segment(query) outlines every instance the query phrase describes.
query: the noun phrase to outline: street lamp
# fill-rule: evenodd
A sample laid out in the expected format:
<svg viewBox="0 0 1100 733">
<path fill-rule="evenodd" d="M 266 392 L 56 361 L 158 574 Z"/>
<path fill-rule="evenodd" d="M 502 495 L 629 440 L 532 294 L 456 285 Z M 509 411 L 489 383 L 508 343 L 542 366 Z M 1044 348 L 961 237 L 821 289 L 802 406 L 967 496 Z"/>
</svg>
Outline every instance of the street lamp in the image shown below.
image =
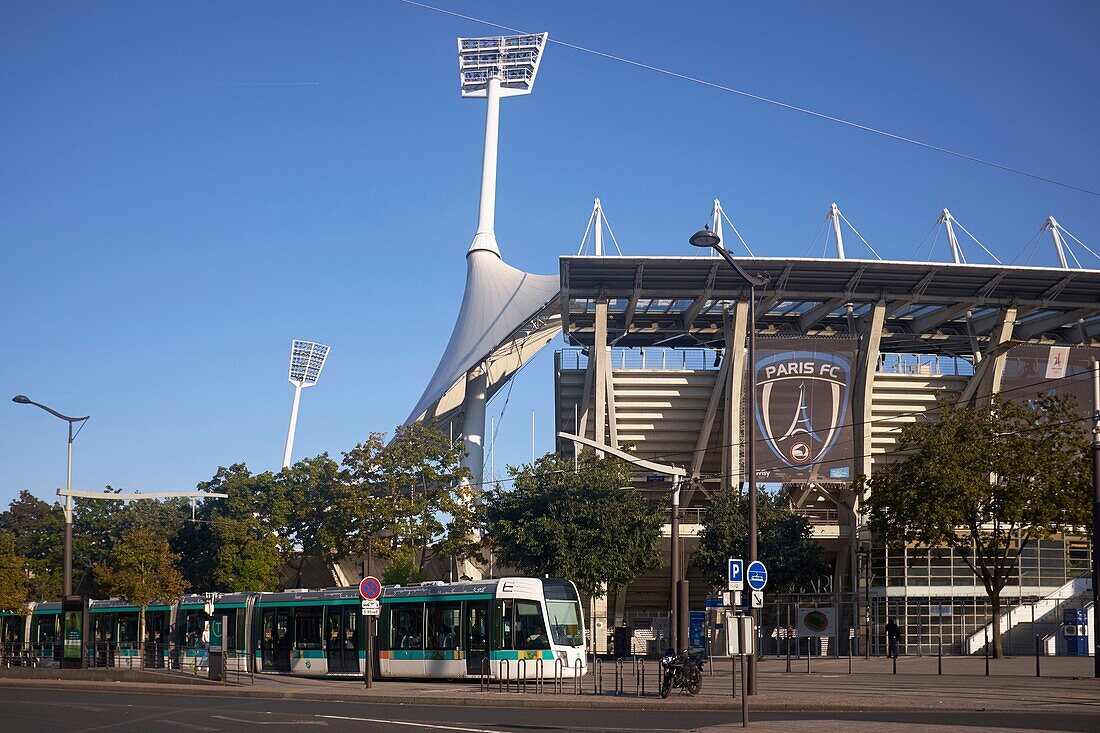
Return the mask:
<svg viewBox="0 0 1100 733">
<path fill-rule="evenodd" d="M 856 553 L 861 556 L 865 588 L 865 608 L 863 621 L 864 625 L 864 642 L 865 660 L 869 660 L 870 649 L 871 619 L 870 593 L 871 573 L 871 553 L 870 546 L 861 544 Z"/>
<path fill-rule="evenodd" d="M 90 416 L 72 417 L 64 415 L 47 406 L 33 401 L 24 395 L 18 395 L 12 398 L 14 403 L 34 405 L 68 423 L 68 443 L 66 493 L 64 510 L 65 526 L 63 572 L 63 596 L 72 595 L 72 545 L 73 499 L 70 493 L 72 489 L 72 447 L 75 436 L 73 428 L 75 423 L 82 423 L 81 427 L 76 431 L 77 435 Z"/>
<path fill-rule="evenodd" d="M 754 452 L 756 433 L 755 424 L 756 406 L 755 353 L 755 288 L 765 284 L 764 280 L 750 276 L 721 244 L 721 237 L 707 227 L 691 236 L 689 241 L 693 246 L 714 249 L 749 287 L 748 310 L 748 346 L 747 361 L 750 377 L 747 391 L 745 461 L 749 503 L 748 530 L 748 563 L 757 561 L 757 500 Z M 757 668 L 755 654 L 749 658 L 748 693 L 755 696 L 757 687 Z M 754 608 L 752 612 L 754 626 L 758 626 L 761 614 Z M 739 348 L 739 345 L 726 345 L 731 348 Z"/>
</svg>

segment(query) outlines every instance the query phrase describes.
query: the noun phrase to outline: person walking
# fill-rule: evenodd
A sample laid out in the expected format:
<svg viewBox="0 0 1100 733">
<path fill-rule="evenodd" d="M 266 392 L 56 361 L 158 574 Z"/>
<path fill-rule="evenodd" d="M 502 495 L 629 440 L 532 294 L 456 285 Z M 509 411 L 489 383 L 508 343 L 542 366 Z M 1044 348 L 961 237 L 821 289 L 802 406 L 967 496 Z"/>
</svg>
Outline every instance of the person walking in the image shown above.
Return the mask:
<svg viewBox="0 0 1100 733">
<path fill-rule="evenodd" d="M 895 659 L 898 657 L 898 642 L 900 635 L 900 628 L 893 618 L 889 618 L 885 627 L 888 643 L 888 657 Z"/>
</svg>

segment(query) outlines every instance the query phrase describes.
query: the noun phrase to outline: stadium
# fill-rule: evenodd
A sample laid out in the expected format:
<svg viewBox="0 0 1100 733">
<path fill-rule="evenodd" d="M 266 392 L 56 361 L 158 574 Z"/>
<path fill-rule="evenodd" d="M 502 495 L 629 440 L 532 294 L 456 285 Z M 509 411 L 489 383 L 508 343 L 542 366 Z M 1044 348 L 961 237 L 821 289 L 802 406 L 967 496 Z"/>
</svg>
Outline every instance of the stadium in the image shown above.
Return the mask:
<svg viewBox="0 0 1100 733">
<path fill-rule="evenodd" d="M 567 346 L 554 355 L 555 430 L 617 447 L 630 446 L 638 458 L 680 465 L 691 480 L 681 500 L 680 551 L 692 585 L 691 608 L 703 609 L 707 588 L 688 563 L 711 491 L 743 490 L 746 419 L 756 421 L 756 479 L 783 492 L 791 507 L 807 517 L 832 566 L 832 573 L 797 595 L 769 597 L 763 612 L 764 651 L 770 653 L 800 610 L 820 609 L 829 626 L 815 651 L 848 653 L 849 629 L 860 639 L 868 617 L 872 651 L 884 652 L 886 618 L 900 621 L 906 653 L 934 653 L 941 638 L 946 653 L 981 653 L 990 612 L 984 591 L 962 559 L 945 550 L 916 553 L 888 550 L 861 521 L 864 497 L 850 489 L 855 476 L 872 476 L 893 449 L 903 424 L 934 417 L 938 399 L 946 395 L 964 404 L 986 404 L 994 394 L 1025 395 L 1047 390 L 1074 392 L 1086 414 L 1093 409 L 1088 370 L 1100 354 L 1100 270 L 1083 268 L 1075 251 L 1094 253 L 1050 217 L 1042 228 L 1057 253 L 1060 267 L 969 264 L 956 229 L 969 234 L 945 208 L 938 222 L 950 254 L 948 261 L 908 262 L 846 258 L 844 225 L 859 236 L 834 203 L 828 210 L 826 239 L 836 256 L 825 258 L 757 258 L 748 253 L 736 262 L 765 285 L 756 289 L 755 320 L 750 322 L 747 283 L 720 258 L 699 256 L 684 242 L 668 242 L 669 257 L 609 256 L 602 247 L 605 223 L 598 199 L 590 221 L 594 254 L 560 257 L 558 275 L 532 275 L 505 264 L 494 230 L 499 99 L 531 93 L 546 40 L 545 34 L 458 40 L 462 95 L 487 99 L 486 132 L 478 228 L 468 252 L 465 290 L 454 329 L 435 372 L 409 417 L 463 438 L 475 483 L 483 478 L 486 403 L 539 351 L 561 334 Z M 1090 548 L 1085 534 L 1036 540 L 1023 549 L 1003 621 L 1005 651 L 1031 653 L 1037 634 L 1053 654 L 1065 608 L 1085 607 L 1091 599 Z M 600 630 L 627 628 L 634 651 L 652 651 L 668 633 L 669 586 L 666 568 L 588 606 L 597 652 L 606 640 Z M 667 480 L 638 470 L 634 487 L 658 500 L 669 492 Z M 710 228 L 721 238 L 728 220 L 716 200 Z M 757 397 L 757 413 L 748 419 L 743 399 L 751 378 Z M 750 330 L 756 335 L 756 364 L 749 365 L 743 345 Z M 557 450 L 571 455 L 576 445 L 560 439 Z M 664 525 L 667 559 L 671 522 Z"/>
</svg>

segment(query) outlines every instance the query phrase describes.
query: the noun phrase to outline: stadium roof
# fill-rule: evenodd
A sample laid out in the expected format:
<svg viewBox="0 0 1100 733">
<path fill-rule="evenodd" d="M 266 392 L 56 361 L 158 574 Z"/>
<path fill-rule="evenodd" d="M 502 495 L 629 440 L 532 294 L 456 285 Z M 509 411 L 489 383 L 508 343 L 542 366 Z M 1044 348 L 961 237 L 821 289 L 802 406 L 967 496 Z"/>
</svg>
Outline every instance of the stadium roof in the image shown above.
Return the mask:
<svg viewBox="0 0 1100 733">
<path fill-rule="evenodd" d="M 784 335 L 841 335 L 855 333 L 875 303 L 885 302 L 886 314 L 883 351 L 972 353 L 975 343 L 986 340 L 1006 306 L 1017 307 L 1014 338 L 1071 344 L 1088 343 L 1100 337 L 1100 270 L 840 259 L 737 258 L 739 263 L 751 274 L 768 280 L 758 294 L 757 333 Z M 577 345 L 591 345 L 594 338 L 595 301 L 608 298 L 609 338 L 616 346 L 723 346 L 723 302 L 747 297 L 747 288 L 728 264 L 712 257 L 605 257 L 579 256 L 560 258 L 561 306 L 567 341 Z"/>
</svg>

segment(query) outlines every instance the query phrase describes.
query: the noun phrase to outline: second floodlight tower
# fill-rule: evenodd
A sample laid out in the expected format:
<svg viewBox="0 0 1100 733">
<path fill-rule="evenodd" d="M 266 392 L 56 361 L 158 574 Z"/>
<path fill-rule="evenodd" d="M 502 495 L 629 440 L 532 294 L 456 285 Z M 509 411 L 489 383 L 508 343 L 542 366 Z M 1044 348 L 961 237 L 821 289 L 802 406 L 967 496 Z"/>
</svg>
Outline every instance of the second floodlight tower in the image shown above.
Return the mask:
<svg viewBox="0 0 1100 733">
<path fill-rule="evenodd" d="M 495 214 L 500 98 L 531 94 L 547 38 L 547 33 L 500 37 L 458 38 L 458 48 L 461 94 L 463 98 L 485 98 L 487 103 L 479 211 L 476 233 L 467 254 L 468 271 L 465 300 L 472 297 L 477 298 L 494 287 L 494 281 L 506 279 L 496 274 L 503 264 L 495 234 Z M 471 480 L 478 484 L 481 480 L 484 464 L 484 442 L 488 370 L 484 364 L 478 364 L 467 370 L 462 433 L 467 452 L 466 467 L 471 471 Z M 455 332 L 460 330 L 463 320 L 461 316 Z M 491 317 L 496 314 L 484 313 L 478 315 Z"/>
<path fill-rule="evenodd" d="M 329 346 L 309 341 L 296 340 L 292 342 L 288 379 L 295 388 L 291 415 L 282 464 L 283 469 L 290 467 L 300 399 L 302 389 L 316 384 L 326 361 L 329 351 Z"/>
</svg>

